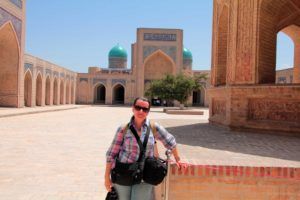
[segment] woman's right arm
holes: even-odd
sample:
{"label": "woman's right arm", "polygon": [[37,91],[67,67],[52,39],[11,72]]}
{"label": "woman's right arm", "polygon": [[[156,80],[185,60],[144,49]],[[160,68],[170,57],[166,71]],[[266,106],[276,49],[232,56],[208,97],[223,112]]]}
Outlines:
{"label": "woman's right arm", "polygon": [[110,172],[112,164],[113,163],[106,163],[105,175],[104,179],[105,177],[105,186],[107,191],[111,191],[112,183],[110,176]]}
{"label": "woman's right arm", "polygon": [[110,177],[110,173],[112,165],[116,156],[119,154],[120,148],[123,142],[123,139],[124,131],[123,127],[119,127],[111,144],[107,152],[106,153],[106,162],[105,173],[104,177],[105,181],[104,184],[107,190],[107,191],[111,191],[112,182]]}

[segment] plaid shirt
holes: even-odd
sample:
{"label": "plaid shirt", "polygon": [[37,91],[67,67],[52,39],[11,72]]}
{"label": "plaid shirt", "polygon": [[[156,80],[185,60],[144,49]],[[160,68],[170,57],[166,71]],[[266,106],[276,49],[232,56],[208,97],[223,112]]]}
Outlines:
{"label": "plaid shirt", "polygon": [[[111,144],[106,154],[106,163],[114,163],[115,158],[119,153],[119,157],[120,162],[125,163],[132,163],[137,161],[140,153],[139,146],[133,134],[129,128],[127,130],[124,134],[125,129],[125,125],[119,127]],[[157,123],[155,123],[155,127],[157,131],[156,139],[161,141],[165,148],[173,150],[172,149],[176,146],[176,142],[174,136],[169,133],[164,127]],[[155,140],[150,126],[150,122],[147,118],[142,126],[140,139],[142,143],[143,143],[148,127],[150,130],[146,151],[146,157],[153,157],[154,153],[154,146]],[[129,126],[133,124],[133,119],[130,120]]]}

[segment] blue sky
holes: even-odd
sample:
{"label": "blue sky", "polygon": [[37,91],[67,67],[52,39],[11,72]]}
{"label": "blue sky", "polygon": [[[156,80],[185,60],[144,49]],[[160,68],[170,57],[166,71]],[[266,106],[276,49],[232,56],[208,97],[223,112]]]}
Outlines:
{"label": "blue sky", "polygon": [[[108,67],[108,53],[111,48],[118,43],[126,49],[128,54],[128,68],[130,67],[131,49],[131,44],[136,41],[136,29],[141,27],[146,28],[170,28],[183,29],[184,33],[184,46],[192,51],[193,57],[193,69],[210,69],[211,57],[212,24],[213,0],[191,0],[187,1],[173,0],[153,0],[149,1],[139,0],[115,0],[111,1],[97,0],[82,1],[60,0],[43,1],[29,0],[26,3],[26,43],[25,52],[77,72],[87,72],[89,66],[93,66]],[[291,40],[283,34],[279,34],[278,39],[277,69],[285,68],[293,65],[293,45]]]}

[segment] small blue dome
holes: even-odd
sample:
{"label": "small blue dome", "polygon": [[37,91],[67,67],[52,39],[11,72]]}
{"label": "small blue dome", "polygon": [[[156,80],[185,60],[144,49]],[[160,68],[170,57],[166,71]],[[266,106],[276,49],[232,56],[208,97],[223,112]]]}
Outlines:
{"label": "small blue dome", "polygon": [[109,58],[113,57],[126,58],[127,60],[127,53],[125,49],[121,46],[119,44],[115,46],[109,51]]}
{"label": "small blue dome", "polygon": [[191,51],[186,48],[183,48],[183,59],[188,59],[192,60],[193,59]]}

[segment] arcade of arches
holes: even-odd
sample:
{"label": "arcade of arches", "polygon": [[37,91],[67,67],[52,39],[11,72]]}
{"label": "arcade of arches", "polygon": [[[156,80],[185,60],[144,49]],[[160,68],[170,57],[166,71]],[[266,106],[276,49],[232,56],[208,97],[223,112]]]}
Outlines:
{"label": "arcade of arches", "polygon": [[72,72],[60,67],[35,57],[25,54],[24,77],[24,105],[29,107],[34,106],[60,105],[67,104],[75,104],[76,73]]}
{"label": "arcade of arches", "polygon": [[[299,29],[300,25],[300,2],[297,0],[262,0],[240,1],[214,0],[213,37],[212,74],[211,76],[212,86],[209,90],[210,102],[210,114],[209,121],[213,123],[219,123],[234,128],[249,128],[273,131],[300,132],[300,39]],[[277,33],[281,31],[293,39],[295,49],[294,54],[293,83],[288,85],[284,84],[276,84],[276,45]]]}

